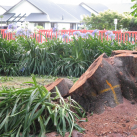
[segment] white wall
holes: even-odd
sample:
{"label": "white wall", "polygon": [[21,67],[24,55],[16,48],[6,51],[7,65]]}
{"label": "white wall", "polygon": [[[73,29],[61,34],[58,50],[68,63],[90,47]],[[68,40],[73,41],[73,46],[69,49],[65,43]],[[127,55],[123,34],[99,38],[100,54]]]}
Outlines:
{"label": "white wall", "polygon": [[[30,30],[31,28],[33,32],[35,25],[34,27],[35,23],[29,23],[28,29],[29,28]],[[23,23],[19,22],[18,22],[15,24],[19,27],[23,25]]]}
{"label": "white wall", "polygon": [[29,23],[29,28],[33,30],[35,26],[35,23]]}
{"label": "white wall", "polygon": [[[16,13],[16,15],[19,15],[21,12],[21,15],[24,15],[26,13],[25,17],[26,16],[27,16],[32,13],[42,13],[42,12],[28,2],[26,1],[22,1],[21,3],[9,11],[9,13]],[[34,23],[30,23],[29,26],[29,28],[34,28]],[[16,24],[19,26],[21,26],[21,23],[19,22]],[[9,19],[11,20],[15,19],[13,18]]]}
{"label": "white wall", "polygon": [[25,12],[27,17],[30,13],[43,13],[41,11],[36,8],[28,2],[26,1],[22,1],[21,3],[9,11],[9,13],[16,13],[17,15],[21,13],[22,16],[23,14],[24,16]]}
{"label": "white wall", "polygon": [[70,23],[58,23],[58,29],[61,30],[64,28],[66,29],[70,29]]}
{"label": "white wall", "polygon": [[18,27],[21,26],[21,22],[17,22],[16,24]]}
{"label": "white wall", "polygon": [[51,23],[45,23],[45,29],[51,29]]}
{"label": "white wall", "polygon": [[5,13],[7,11],[5,10],[4,10],[1,6],[0,9],[0,15]]}

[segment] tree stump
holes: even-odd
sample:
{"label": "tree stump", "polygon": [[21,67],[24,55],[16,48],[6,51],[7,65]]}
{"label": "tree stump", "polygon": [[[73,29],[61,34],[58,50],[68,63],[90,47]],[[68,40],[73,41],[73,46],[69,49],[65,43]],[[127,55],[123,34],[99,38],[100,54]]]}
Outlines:
{"label": "tree stump", "polygon": [[103,54],[97,58],[88,69],[73,86],[70,90],[69,93],[72,97],[75,100],[87,111],[99,113],[103,112],[105,110],[105,106],[114,107],[119,104],[123,102],[123,100],[120,86],[119,81],[116,75],[116,71],[114,67],[105,59],[109,58],[105,55],[107,54]]}
{"label": "tree stump", "polygon": [[112,57],[108,57],[104,54],[98,57],[88,69],[73,86],[70,90],[69,93],[72,97],[74,99],[87,111],[93,111],[97,113],[101,113],[105,110],[105,106],[114,107],[119,104],[123,102],[123,96],[127,99],[137,101],[137,51],[119,50],[117,51],[113,51],[112,53]]}
{"label": "tree stump", "polygon": [[62,79],[58,79],[54,82],[46,86],[47,90],[52,91],[50,92],[55,92],[55,86],[57,86],[60,92],[63,97],[69,96],[69,95],[81,105],[86,111],[98,113],[102,113],[105,109],[107,107],[114,107],[123,102],[123,95],[127,100],[137,101],[137,51],[119,50],[117,51],[113,51],[111,57],[107,57],[107,55],[105,54],[100,55],[90,66],[87,70],[79,79],[74,85],[68,80]]}
{"label": "tree stump", "polygon": [[[55,85],[57,87],[61,95],[64,96],[68,94],[69,93],[69,89],[73,86],[73,82],[70,80],[66,78],[59,78],[54,81],[54,82],[47,85],[45,85],[45,87],[48,91],[52,92],[56,92]],[[56,95],[56,93],[53,93],[52,96],[55,97]]]}
{"label": "tree stump", "polygon": [[137,54],[134,53],[136,52],[132,52],[128,53],[125,53],[116,55],[111,59],[114,61],[113,66],[116,70],[119,81],[119,82],[121,86],[122,93],[125,98],[129,100],[136,100],[137,98]]}
{"label": "tree stump", "polygon": [[112,56],[120,54],[126,53],[130,54],[128,53],[133,54],[137,54],[137,51],[125,50],[114,50],[113,52],[112,50],[111,56]]}

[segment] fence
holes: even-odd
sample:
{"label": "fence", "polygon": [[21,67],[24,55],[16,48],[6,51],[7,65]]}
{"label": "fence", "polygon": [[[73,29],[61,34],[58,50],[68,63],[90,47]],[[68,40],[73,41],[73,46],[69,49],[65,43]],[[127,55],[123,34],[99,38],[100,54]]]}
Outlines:
{"label": "fence", "polygon": [[[42,43],[43,42],[47,40],[48,39],[57,39],[57,38],[61,39],[63,35],[63,34],[67,34],[69,35],[69,39],[66,40],[66,42],[71,41],[71,36],[73,36],[73,32],[78,31],[82,32],[80,33],[85,33],[89,32],[91,33],[95,30],[60,30],[57,32],[53,32],[52,29],[50,30],[39,30],[37,34],[34,33],[32,37],[36,39],[37,41]],[[124,42],[128,41],[133,43],[134,44],[136,42],[137,38],[137,31],[128,31],[124,32],[120,31],[113,31],[113,32],[115,35],[115,40],[117,40],[119,42]],[[2,38],[6,38],[7,40],[14,39],[15,39],[15,35],[11,33],[6,33],[5,30],[7,29],[2,29],[0,30],[2,37]],[[104,37],[108,40],[109,38],[105,36],[105,32],[108,30],[99,30],[99,35],[101,38],[102,40]]]}

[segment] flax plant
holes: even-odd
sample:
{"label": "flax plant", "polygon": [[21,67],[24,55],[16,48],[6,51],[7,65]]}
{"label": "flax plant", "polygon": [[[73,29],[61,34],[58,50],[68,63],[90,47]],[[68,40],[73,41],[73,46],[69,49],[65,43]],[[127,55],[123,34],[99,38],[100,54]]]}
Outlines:
{"label": "flax plant", "polygon": [[18,46],[14,40],[6,41],[8,40],[0,38],[0,75],[17,75],[18,71],[17,67],[18,65],[19,60],[18,59],[18,55],[21,53],[19,53],[20,51],[18,50]]}

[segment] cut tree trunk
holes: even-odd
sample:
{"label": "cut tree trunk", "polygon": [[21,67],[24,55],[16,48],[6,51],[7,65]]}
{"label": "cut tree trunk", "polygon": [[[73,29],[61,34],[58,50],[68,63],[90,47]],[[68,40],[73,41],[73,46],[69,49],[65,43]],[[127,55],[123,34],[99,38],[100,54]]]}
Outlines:
{"label": "cut tree trunk", "polygon": [[102,113],[105,109],[107,107],[114,107],[123,102],[123,96],[127,99],[133,101],[137,101],[137,51],[119,50],[117,51],[113,51],[111,57],[107,57],[106,54],[103,54],[98,57],[91,65],[87,70],[79,79],[73,86],[73,84],[70,80],[66,79],[58,79],[54,82],[46,86],[47,90],[52,92],[56,92],[55,87],[56,86],[57,86],[60,92],[63,97],[69,96],[69,95],[81,105],[85,110],[89,112]]}
{"label": "cut tree trunk", "polygon": [[120,86],[118,78],[117,79],[115,68],[105,59],[108,58],[106,55],[107,54],[102,54],[102,55],[98,57],[88,69],[73,86],[70,90],[69,93],[72,97],[75,100],[87,111],[99,113],[103,112],[105,110],[105,106],[114,107],[119,104],[123,102],[123,100]]}
{"label": "cut tree trunk", "polygon": [[137,101],[137,52],[135,51],[119,50],[117,51],[113,51],[112,53],[112,57],[108,57],[104,54],[98,57],[88,69],[73,86],[70,90],[69,93],[72,97],[74,99],[87,111],[93,111],[97,113],[101,113],[105,110],[105,106],[114,107],[119,104],[123,102],[123,95],[127,100]]}
{"label": "cut tree trunk", "polygon": [[137,51],[125,50],[114,50],[113,52],[112,50],[111,56],[112,56],[125,53],[132,54],[137,54]]}
{"label": "cut tree trunk", "polygon": [[55,92],[51,95],[54,97],[56,96],[56,92],[55,94],[56,91],[55,86],[57,87],[61,95],[64,96],[68,94],[69,93],[69,89],[73,86],[73,82],[69,79],[65,78],[59,78],[54,81],[54,82],[47,85],[45,85],[45,87],[48,91],[53,92]]}
{"label": "cut tree trunk", "polygon": [[113,66],[116,70],[119,81],[119,82],[121,86],[122,93],[125,98],[129,100],[136,100],[137,98],[137,53],[136,55],[134,51],[133,53],[125,53],[116,55],[113,57],[112,58],[114,61]]}

